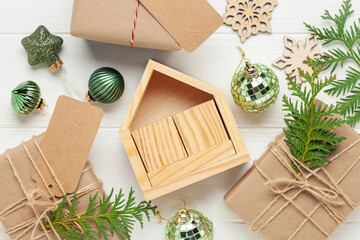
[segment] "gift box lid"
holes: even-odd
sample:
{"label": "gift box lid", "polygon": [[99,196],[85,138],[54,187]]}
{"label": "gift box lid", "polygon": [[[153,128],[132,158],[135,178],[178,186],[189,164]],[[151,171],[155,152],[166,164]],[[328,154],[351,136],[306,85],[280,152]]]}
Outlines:
{"label": "gift box lid", "polygon": [[192,0],[190,5],[189,0],[178,0],[174,1],[164,0],[141,0],[141,2],[148,10],[160,23],[179,44],[183,48],[190,53],[195,50],[223,24],[223,19],[211,5],[205,0]]}
{"label": "gift box lid", "polygon": [[[130,41],[133,37],[134,46],[139,47],[164,50],[179,50],[182,46],[187,52],[192,52],[198,47],[214,32],[222,25],[223,19],[211,5],[205,0],[194,0],[189,3],[189,1],[183,0],[172,1],[166,0],[160,0],[154,1],[142,0],[137,10],[137,0],[109,0],[105,1],[91,0],[74,0],[73,12],[71,26],[71,34],[74,36],[91,40],[123,45],[130,45]],[[134,28],[134,21],[136,17],[136,25]]]}

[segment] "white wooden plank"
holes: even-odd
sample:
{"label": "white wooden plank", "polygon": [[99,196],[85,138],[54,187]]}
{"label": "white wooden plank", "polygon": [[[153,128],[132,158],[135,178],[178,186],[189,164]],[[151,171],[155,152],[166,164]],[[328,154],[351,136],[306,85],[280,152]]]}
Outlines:
{"label": "white wooden plank", "polygon": [[[174,192],[154,201],[155,205],[162,206],[169,201],[179,197],[186,200],[189,208],[197,209],[213,220],[216,234],[216,239],[262,239],[256,234],[251,232],[246,224],[228,208],[223,199],[223,197],[226,193],[243,175],[251,166],[251,163],[246,164]],[[103,181],[105,190],[109,193],[113,186],[116,190],[122,187],[126,193],[132,186],[136,192],[135,195],[138,201],[143,200],[140,188],[137,183],[136,178],[131,170],[131,167],[118,135],[117,129],[100,129],[90,154],[89,158],[98,177]],[[282,129],[276,129],[240,129],[251,156],[254,159],[258,158],[265,150],[267,146]],[[33,134],[39,134],[45,130],[44,128],[33,129],[27,128],[22,128],[4,129],[0,128],[0,152],[3,152],[6,148],[15,146],[23,140],[28,140]],[[357,211],[350,216],[348,221],[335,232],[333,239],[355,239],[355,237],[360,235],[360,229],[357,227],[360,223],[360,211]],[[152,217],[151,222],[145,225],[143,231],[137,224],[132,239],[161,239],[163,235],[165,224],[158,224],[156,218]],[[178,205],[175,204],[164,211],[163,216],[170,216],[176,212]],[[0,240],[6,239],[0,235]]]}
{"label": "white wooden plank", "polygon": [[69,33],[72,11],[72,0],[54,1],[39,0],[35,1],[13,0],[9,1],[5,0],[1,0],[0,15],[0,33],[31,33],[40,25],[45,25],[53,32]]}
{"label": "white wooden plank", "polygon": [[[247,114],[238,109],[231,99],[230,90],[230,80],[241,56],[234,47],[241,42],[236,33],[228,26],[224,25],[194,53],[190,54],[183,51],[169,52],[131,48],[87,41],[71,37],[69,33],[73,0],[51,1],[0,0],[0,46],[2,57],[0,72],[1,85],[0,92],[0,153],[9,147],[14,146],[36,134],[45,131],[58,95],[65,93],[59,77],[52,73],[44,66],[30,67],[26,61],[26,54],[20,43],[22,37],[32,32],[39,24],[44,24],[53,32],[61,35],[66,41],[60,54],[66,64],[66,68],[70,78],[76,81],[86,92],[87,80],[93,70],[99,67],[108,66],[114,67],[123,73],[126,81],[126,90],[121,100],[111,105],[98,105],[105,110],[104,119],[89,157],[99,178],[103,180],[107,193],[113,187],[118,190],[122,186],[126,193],[133,185],[138,201],[143,199],[141,192],[117,133],[147,62],[151,58],[212,84],[224,90],[252,159],[257,159],[276,135],[280,133],[283,126],[283,114],[280,100],[269,111],[259,114]],[[251,232],[246,224],[227,207],[222,198],[231,187],[247,170],[252,165],[249,163],[177,191],[155,201],[158,207],[177,197],[186,198],[188,207],[198,209],[213,220],[215,229],[216,239],[263,239],[258,235]],[[271,66],[271,62],[283,53],[283,34],[288,34],[298,39],[303,39],[307,36],[303,21],[322,27],[324,23],[320,17],[325,8],[336,13],[342,1],[335,0],[299,1],[293,0],[279,1],[279,5],[275,8],[271,22],[273,34],[259,34],[248,39],[242,46],[251,60]],[[29,79],[38,81],[49,106],[47,114],[37,114],[27,117],[17,117],[12,111],[10,101],[10,91],[19,83]],[[358,239],[360,235],[360,210],[352,214],[347,222],[337,230],[331,239]],[[137,224],[132,239],[163,239],[165,223],[160,226],[154,216],[142,231]],[[221,15],[225,12],[226,0],[208,0]],[[284,71],[273,68],[279,76],[281,87],[281,95],[287,92]],[[360,1],[352,0],[356,13],[349,21],[359,17]],[[173,207],[164,212],[165,217],[175,213],[177,208]],[[333,98],[322,94],[321,99],[327,102],[334,102]],[[0,240],[7,239],[0,227]],[[339,71],[337,76],[343,76],[344,71]]]}
{"label": "white wooden plank", "polygon": [[[31,33],[40,24],[46,25],[49,29],[55,33],[69,33],[71,20],[73,1],[69,0],[57,1],[52,1],[50,5],[46,0],[29,1],[21,0],[10,0],[12,1],[1,0],[0,17],[0,33]],[[317,25],[321,25],[322,21],[319,16],[323,14],[325,8],[335,13],[339,8],[342,1],[332,0],[303,1],[292,0],[280,1],[278,5],[274,10],[271,25],[274,33],[307,33],[303,25],[304,21]],[[209,0],[209,2],[221,15],[225,13],[225,9],[227,2],[226,0]],[[232,33],[231,27],[223,25],[217,32]],[[352,1],[354,9],[360,9],[360,1]],[[137,2],[134,0],[134,6]]]}
{"label": "white wooden plank", "polygon": [[[293,0],[280,1],[279,3],[272,12],[272,17],[270,21],[272,29],[274,34],[279,34],[308,33],[303,23],[305,22],[317,26],[324,26],[324,21],[319,17],[324,14],[325,9],[329,10],[332,13],[337,13],[342,1],[332,0],[301,1]],[[225,13],[226,9],[226,0],[216,1],[208,1],[213,5],[217,11],[221,14]],[[224,25],[217,31],[220,32],[229,33],[232,31],[230,26]],[[358,10],[360,6],[360,1],[352,1],[353,9]],[[360,13],[356,13],[348,19],[351,21],[358,18],[359,14]],[[270,35],[265,33],[260,35]],[[254,37],[252,36],[248,41]]]}
{"label": "white wooden plank", "polygon": [[[87,82],[89,77],[94,70],[103,66],[110,66],[116,68],[124,75],[126,88],[124,95],[118,102],[109,105],[95,104],[105,110],[105,116],[101,127],[119,127],[126,113],[148,60],[151,58],[218,87],[224,90],[239,127],[284,127],[281,98],[284,93],[288,94],[284,71],[271,66],[271,62],[283,53],[283,35],[272,35],[269,42],[269,37],[263,35],[242,45],[248,56],[254,62],[260,62],[270,66],[278,75],[281,87],[279,98],[275,106],[263,113],[256,114],[243,112],[235,104],[230,93],[230,84],[232,76],[240,59],[240,54],[235,47],[237,35],[219,34],[211,38],[193,54],[189,54],[183,51],[175,52],[170,52],[142,49],[131,49],[126,47],[93,42],[75,38],[66,34],[62,35],[65,41],[60,57],[64,60],[69,79],[78,83],[85,93],[87,89]],[[43,64],[33,67],[28,64],[26,52],[19,43],[23,35],[3,35],[0,39],[0,46],[8,46],[1,52],[7,58],[2,63],[0,74],[2,81],[2,87],[0,97],[0,127],[46,127],[59,94],[66,94],[60,77],[52,72]],[[11,109],[10,92],[17,84],[26,80],[34,80],[39,84],[42,90],[42,94],[48,105],[48,114],[41,114],[37,113],[26,117],[18,117]],[[321,99],[327,102],[334,102],[334,99],[324,94]],[[307,35],[301,34],[293,36],[298,39],[304,39]],[[339,71],[338,75],[340,76],[345,71]]]}

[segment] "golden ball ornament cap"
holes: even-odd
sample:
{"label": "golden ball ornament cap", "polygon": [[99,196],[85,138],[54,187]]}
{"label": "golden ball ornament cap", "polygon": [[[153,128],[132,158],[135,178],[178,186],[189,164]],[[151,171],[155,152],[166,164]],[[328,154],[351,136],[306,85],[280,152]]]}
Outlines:
{"label": "golden ball ornament cap", "polygon": [[49,67],[49,69],[53,72],[55,72],[61,68],[64,63],[63,62],[60,58],[59,60],[57,60],[54,64]]}

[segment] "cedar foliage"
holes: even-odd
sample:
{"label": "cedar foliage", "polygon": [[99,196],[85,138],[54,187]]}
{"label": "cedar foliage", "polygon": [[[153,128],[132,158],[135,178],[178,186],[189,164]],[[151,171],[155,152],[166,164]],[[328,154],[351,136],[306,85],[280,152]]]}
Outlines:
{"label": "cedar foliage", "polygon": [[[298,98],[295,102],[285,95],[283,96],[283,105],[284,109],[287,113],[284,120],[288,128],[283,130],[286,136],[285,141],[291,152],[292,156],[300,161],[309,168],[313,168],[319,166],[324,166],[327,162],[326,158],[332,152],[336,150],[336,145],[346,138],[336,136],[335,128],[340,126],[345,122],[334,115],[338,112],[337,106],[332,105],[328,106],[320,103],[317,107],[315,101],[318,94],[326,87],[333,83],[336,78],[335,74],[323,80],[317,80],[318,76],[326,66],[319,63],[320,60],[314,60],[308,59],[307,62],[313,69],[313,75],[299,69],[300,76],[310,84],[310,89],[303,83],[297,85],[296,80],[289,76],[287,77],[289,90],[292,90],[291,95]],[[301,170],[292,162],[292,166],[295,171]]]}
{"label": "cedar foliage", "polygon": [[346,122],[350,125],[353,126],[360,121],[360,52],[360,18],[356,21],[352,23],[348,29],[345,29],[345,27],[348,17],[355,12],[351,9],[351,0],[344,0],[338,14],[332,15],[327,9],[322,17],[322,19],[335,23],[336,27],[322,28],[318,28],[305,23],[305,25],[312,35],[316,36],[320,40],[324,41],[322,45],[327,45],[338,41],[344,45],[345,49],[336,48],[325,53],[321,59],[321,64],[326,65],[324,69],[331,69],[332,74],[337,68],[339,66],[343,67],[345,61],[351,62],[355,67],[350,66],[347,70],[345,79],[340,79],[333,82],[330,88],[325,91],[327,93],[332,96],[336,96],[343,95],[338,102],[340,114],[346,118]]}
{"label": "cedar foliage", "polygon": [[[135,221],[137,220],[143,228],[143,216],[145,215],[149,221],[151,212],[155,215],[156,206],[151,206],[151,201],[149,202],[143,201],[136,205],[133,188],[130,191],[127,200],[125,199],[121,188],[119,194],[115,195],[115,201],[111,201],[114,192],[113,189],[108,197],[104,195],[98,198],[98,193],[89,197],[89,203],[86,212],[80,215],[79,215],[77,207],[79,203],[75,192],[74,197],[69,207],[65,196],[56,210],[49,215],[49,217],[51,224],[62,239],[69,240],[84,240],[107,239],[117,233],[121,240],[131,239],[131,235]],[[46,229],[51,229],[49,222],[45,221],[44,225]]]}

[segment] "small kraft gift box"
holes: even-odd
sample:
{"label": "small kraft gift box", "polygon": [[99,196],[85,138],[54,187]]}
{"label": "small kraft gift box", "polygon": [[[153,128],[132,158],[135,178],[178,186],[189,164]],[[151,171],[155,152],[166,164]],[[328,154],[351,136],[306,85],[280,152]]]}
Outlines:
{"label": "small kraft gift box", "polygon": [[193,51],[197,48],[223,24],[223,19],[211,5],[205,0],[155,0],[105,0],[74,0],[73,12],[71,26],[71,35],[78,37],[108,43],[163,50],[178,50],[182,48],[189,52]]}
{"label": "small kraft gift box", "polygon": [[[0,156],[0,167],[1,171],[0,178],[1,185],[0,190],[0,219],[4,226],[4,231],[10,238],[19,240],[34,239],[47,240],[60,238],[52,228],[46,228],[44,224],[49,222],[49,215],[62,201],[66,193],[68,202],[73,200],[75,190],[80,204],[77,207],[80,212],[85,212],[89,203],[89,197],[98,193],[103,196],[102,183],[93,172],[91,164],[86,161],[99,127],[103,114],[101,109],[61,95],[58,101],[46,132],[39,136],[35,136],[30,140],[22,143],[18,146],[8,150]],[[115,234],[111,239],[119,239]]]}
{"label": "small kraft gift box", "polygon": [[337,136],[342,136],[347,139],[337,145],[337,150],[328,157],[329,162],[323,167],[307,170],[305,176],[293,170],[291,166],[291,160],[296,161],[292,157],[289,149],[284,141],[285,137],[283,133],[276,137],[275,141],[271,143],[266,151],[245,175],[225,196],[225,200],[229,207],[236,213],[249,225],[250,229],[260,234],[267,240],[291,239],[296,240],[321,240],[328,239],[332,234],[358,206],[360,199],[360,160],[360,136],[348,125],[344,125],[336,129]]}
{"label": "small kraft gift box", "polygon": [[154,199],[244,163],[250,160],[249,156],[225,96],[220,89],[151,60],[150,59],[120,130],[120,136],[146,200]]}

